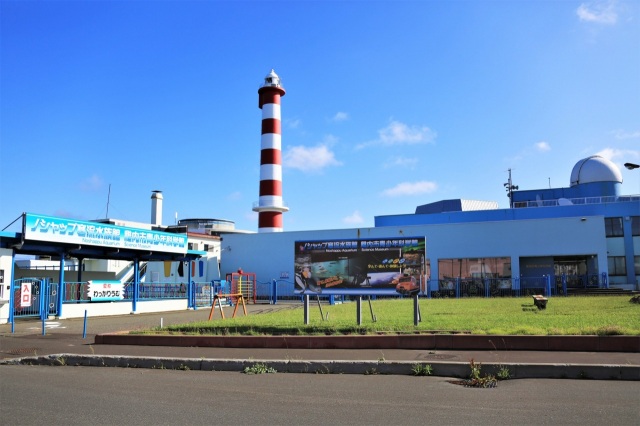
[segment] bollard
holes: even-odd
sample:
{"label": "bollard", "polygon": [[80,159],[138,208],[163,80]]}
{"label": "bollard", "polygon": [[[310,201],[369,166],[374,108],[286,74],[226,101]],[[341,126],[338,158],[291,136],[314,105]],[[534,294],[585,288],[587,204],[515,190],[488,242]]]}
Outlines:
{"label": "bollard", "polygon": [[87,338],[86,337],[87,323],[87,310],[85,310],[84,313],[84,317],[83,334],[83,339]]}
{"label": "bollard", "polygon": [[160,321],[160,328],[163,328],[163,319],[161,316]]}

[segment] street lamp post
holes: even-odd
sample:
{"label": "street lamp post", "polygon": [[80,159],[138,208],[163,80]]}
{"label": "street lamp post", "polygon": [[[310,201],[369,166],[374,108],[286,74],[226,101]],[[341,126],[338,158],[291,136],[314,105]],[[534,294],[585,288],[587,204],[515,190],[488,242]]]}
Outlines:
{"label": "street lamp post", "polygon": [[634,163],[626,162],[628,163],[624,163],[625,168],[629,169],[627,170],[632,170],[640,168],[640,165]]}
{"label": "street lamp post", "polygon": [[[632,170],[640,168],[640,165],[633,163],[631,163],[627,162],[629,163],[624,163],[625,168],[629,169],[627,170]],[[640,282],[638,281],[638,277],[636,277],[636,285],[639,290],[640,288]]]}

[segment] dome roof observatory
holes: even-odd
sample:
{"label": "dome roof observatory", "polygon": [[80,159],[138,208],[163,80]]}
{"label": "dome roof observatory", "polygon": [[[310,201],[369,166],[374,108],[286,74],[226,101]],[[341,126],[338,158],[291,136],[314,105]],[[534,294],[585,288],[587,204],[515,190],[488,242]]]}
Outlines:
{"label": "dome roof observatory", "polygon": [[608,159],[597,155],[594,155],[578,161],[574,167],[571,173],[570,183],[571,187],[581,184],[584,184],[596,182],[613,182],[622,183],[622,176],[618,167]]}

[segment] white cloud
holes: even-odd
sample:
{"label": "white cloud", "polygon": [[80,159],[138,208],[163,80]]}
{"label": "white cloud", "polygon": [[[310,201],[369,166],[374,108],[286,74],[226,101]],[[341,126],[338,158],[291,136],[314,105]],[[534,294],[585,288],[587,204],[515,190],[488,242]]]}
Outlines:
{"label": "white cloud", "polygon": [[636,150],[625,150],[613,148],[606,148],[596,153],[596,154],[605,158],[611,161],[620,165],[626,162],[634,162],[640,160],[640,151]]}
{"label": "white cloud", "polygon": [[80,188],[82,191],[91,192],[100,190],[104,186],[104,182],[102,178],[95,174],[80,183]]}
{"label": "white cloud", "polygon": [[619,129],[618,130],[611,132],[613,133],[615,138],[620,140],[633,139],[640,138],[640,131],[637,131],[629,132]]}
{"label": "white cloud", "polygon": [[331,121],[335,122],[339,122],[348,120],[349,118],[349,114],[344,112],[338,112],[332,117]]}
{"label": "white cloud", "polygon": [[618,16],[616,9],[616,2],[613,0],[608,0],[606,1],[595,1],[581,4],[576,11],[576,13],[580,21],[600,24],[611,25],[616,24]]}
{"label": "white cloud", "polygon": [[387,189],[382,192],[383,196],[391,197],[402,196],[408,196],[434,192],[437,190],[437,184],[433,182],[425,181],[419,181],[417,182],[404,182],[399,184],[392,188]]}
{"label": "white cloud", "polygon": [[417,164],[419,160],[417,158],[397,157],[392,157],[389,161],[385,163],[383,167],[387,169],[388,168],[414,169]]}
{"label": "white cloud", "polygon": [[237,191],[230,193],[227,197],[228,200],[235,201],[242,199],[242,195],[241,192]]}
{"label": "white cloud", "polygon": [[364,220],[358,210],[356,210],[350,215],[343,218],[342,221],[347,224],[360,224],[364,222]]}
{"label": "white cloud", "polygon": [[299,119],[286,119],[285,122],[288,128],[295,129],[299,128],[301,124],[301,120]]}
{"label": "white cloud", "polygon": [[437,134],[428,127],[424,126],[408,126],[407,124],[393,120],[386,126],[378,131],[378,139],[360,144],[355,148],[360,149],[372,145],[392,146],[399,145],[409,145],[429,143],[435,140]]}
{"label": "white cloud", "polygon": [[551,150],[551,148],[547,141],[540,141],[535,144],[535,148],[539,151],[542,152],[546,152]]}
{"label": "white cloud", "polygon": [[334,166],[340,166],[342,163],[335,159],[335,155],[330,149],[327,144],[320,144],[314,147],[295,146],[288,148],[283,157],[283,166],[294,169],[300,170],[304,172],[318,172],[327,167]]}
{"label": "white cloud", "polygon": [[551,147],[549,143],[545,141],[540,141],[533,144],[533,146],[526,146],[520,151],[516,153],[509,157],[506,157],[505,160],[507,163],[518,162],[525,160],[529,158],[537,153],[542,153],[550,151]]}
{"label": "white cloud", "polygon": [[385,145],[408,144],[414,144],[431,142],[436,135],[427,127],[412,126],[410,127],[403,123],[396,121],[392,121],[388,126],[378,131],[379,135],[379,140]]}

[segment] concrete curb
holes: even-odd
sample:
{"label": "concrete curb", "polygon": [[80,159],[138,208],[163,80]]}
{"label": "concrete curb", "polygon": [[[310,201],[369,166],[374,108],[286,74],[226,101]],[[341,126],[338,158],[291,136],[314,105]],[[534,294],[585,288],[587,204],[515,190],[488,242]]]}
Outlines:
{"label": "concrete curb", "polygon": [[[470,371],[469,363],[463,362],[441,362],[419,363],[412,361],[390,361],[296,360],[267,360],[243,359],[230,360],[224,359],[182,358],[83,355],[61,353],[38,357],[26,357],[0,361],[0,365],[84,366],[184,370],[217,371],[233,371],[242,372],[245,368],[260,364],[270,367],[281,373],[348,374],[413,375],[413,368],[416,364],[432,366],[433,376],[459,378],[468,378]],[[508,367],[511,379],[540,378],[591,379],[602,380],[640,380],[640,366],[620,365],[549,364],[491,363],[482,363],[482,374],[495,374],[502,368]]]}
{"label": "concrete curb", "polygon": [[95,335],[95,344],[158,346],[189,347],[261,348],[300,349],[391,349],[454,350],[519,350],[597,352],[640,352],[640,336],[598,336],[594,335],[584,336],[536,336],[518,335],[514,336],[492,335],[436,334],[361,335],[311,336],[220,336],[112,333]]}

